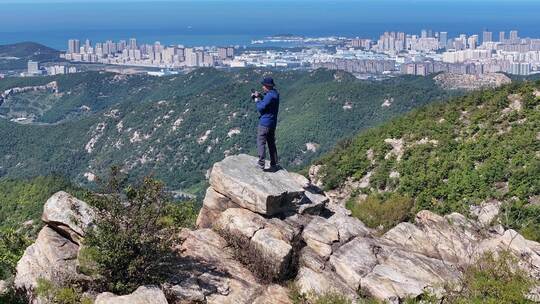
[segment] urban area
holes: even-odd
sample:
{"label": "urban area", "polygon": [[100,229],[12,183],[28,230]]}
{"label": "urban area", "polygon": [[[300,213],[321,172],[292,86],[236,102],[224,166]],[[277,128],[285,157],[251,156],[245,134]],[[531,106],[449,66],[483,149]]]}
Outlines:
{"label": "urban area", "polygon": [[[361,78],[389,77],[400,74],[419,75],[424,76],[434,73],[446,72],[454,74],[479,75],[497,73],[505,73],[525,76],[540,72],[540,39],[528,38],[521,38],[516,30],[494,33],[487,30],[475,35],[462,34],[456,37],[449,37],[448,32],[435,32],[431,30],[423,30],[418,34],[407,34],[403,32],[384,32],[377,41],[372,39],[337,37],[309,38],[290,35],[275,36],[252,41],[251,46],[203,47],[185,47],[181,45],[164,45],[159,42],[152,44],[139,43],[135,37],[127,40],[99,42],[94,44],[89,40],[83,41],[72,39],[68,40],[67,49],[61,56],[66,62],[153,68],[147,72],[152,75],[159,76],[199,67],[236,68],[241,67],[261,67],[291,69],[310,69],[323,68],[344,70],[352,73]],[[73,73],[78,69],[62,64],[42,67],[36,62],[28,62],[28,70],[24,75]],[[295,47],[264,47],[272,43],[288,44]]]}

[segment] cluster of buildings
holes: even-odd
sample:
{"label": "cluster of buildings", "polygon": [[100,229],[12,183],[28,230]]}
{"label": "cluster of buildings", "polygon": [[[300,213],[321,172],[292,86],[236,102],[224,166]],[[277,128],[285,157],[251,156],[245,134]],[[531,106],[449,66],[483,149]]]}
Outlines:
{"label": "cluster of buildings", "polygon": [[158,42],[151,44],[139,44],[135,38],[131,38],[129,41],[123,40],[116,42],[109,40],[103,43],[96,43],[92,45],[91,41],[87,39],[82,46],[79,40],[71,38],[68,42],[68,50],[63,56],[67,61],[137,66],[168,68],[201,67],[209,67],[222,65],[233,58],[235,51],[233,47],[199,47],[197,48],[185,47],[181,45],[165,46]]}
{"label": "cluster of buildings", "polygon": [[362,42],[367,48],[375,52],[383,53],[396,60],[399,65],[399,69],[403,74],[424,75],[441,72],[448,72],[460,74],[484,74],[501,72],[518,75],[529,75],[536,72],[540,72],[540,39],[520,38],[517,30],[510,31],[508,37],[505,32],[499,32],[498,38],[495,42],[492,31],[483,31],[482,36],[462,34],[450,39],[447,32],[435,32],[424,30],[420,36],[414,35],[407,35],[403,33],[387,32],[382,35],[379,40],[371,44],[364,41],[353,42],[357,44]]}
{"label": "cluster of buildings", "polygon": [[73,66],[63,65],[65,64],[60,64],[50,65],[42,67],[39,62],[30,60],[27,64],[27,70],[21,73],[21,76],[26,77],[46,75],[55,75],[66,74],[77,73],[77,68]]}
{"label": "cluster of buildings", "polygon": [[166,69],[179,69],[195,67],[233,67],[302,68],[308,69],[323,68],[345,70],[358,75],[395,75],[399,74],[424,75],[442,72],[477,75],[501,72],[518,75],[529,75],[533,73],[540,73],[540,39],[521,38],[517,31],[499,32],[496,40],[493,32],[485,31],[479,35],[468,35],[462,34],[456,37],[450,37],[447,31],[435,32],[431,30],[423,30],[418,34],[409,34],[402,32],[385,32],[376,40],[361,38],[330,37],[316,39],[317,43],[323,42],[327,45],[308,46],[292,49],[273,49],[253,48],[249,50],[230,47],[185,47],[181,45],[163,45],[158,42],[151,44],[139,44],[135,38],[115,42],[111,40],[93,45],[88,39],[83,44],[75,39],[68,40],[68,51],[62,55],[68,61],[132,66],[155,67]]}

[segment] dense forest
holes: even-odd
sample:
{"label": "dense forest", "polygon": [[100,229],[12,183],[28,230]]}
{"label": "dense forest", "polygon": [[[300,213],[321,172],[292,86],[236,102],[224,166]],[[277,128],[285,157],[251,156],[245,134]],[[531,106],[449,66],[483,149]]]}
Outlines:
{"label": "dense forest", "polygon": [[322,175],[326,189],[340,188],[346,183],[363,180],[364,185],[354,187],[353,196],[348,204],[356,215],[375,226],[382,224],[388,227],[393,224],[380,221],[384,218],[394,217],[396,222],[406,219],[419,210],[428,209],[444,215],[453,212],[469,214],[469,206],[492,200],[502,202],[503,210],[500,220],[505,226],[516,229],[529,239],[540,240],[540,81],[510,84],[495,90],[486,90],[455,98],[447,103],[429,105],[361,133],[354,138],[340,143],[333,151],[315,162],[322,165]]}
{"label": "dense forest", "polygon": [[170,189],[179,189],[195,193],[201,190],[205,174],[212,164],[230,154],[254,152],[255,131],[258,115],[249,97],[250,88],[260,88],[259,80],[270,72],[275,79],[281,94],[280,121],[277,133],[281,162],[285,167],[293,169],[304,167],[315,158],[328,151],[338,140],[420,106],[446,99],[461,92],[448,92],[437,87],[432,78],[414,77],[401,77],[383,81],[358,80],[348,73],[327,70],[274,72],[250,69],[231,71],[221,71],[213,69],[200,69],[185,75],[175,75],[161,78],[142,75],[122,75],[100,72],[90,72],[60,76],[31,78],[7,78],[0,81],[0,92],[15,87],[34,87],[56,82],[57,89],[38,89],[11,95],[0,107],[0,152],[3,156],[0,160],[0,176],[16,178],[53,174],[63,175],[78,183],[88,183],[114,165],[119,165],[132,176],[143,176],[151,173],[165,182]]}

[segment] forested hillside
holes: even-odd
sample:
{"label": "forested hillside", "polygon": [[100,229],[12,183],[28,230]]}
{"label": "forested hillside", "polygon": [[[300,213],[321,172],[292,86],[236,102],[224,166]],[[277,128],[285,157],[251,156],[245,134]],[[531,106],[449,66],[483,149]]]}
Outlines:
{"label": "forested hillside", "polygon": [[320,174],[326,189],[346,189],[353,194],[348,205],[356,215],[372,226],[383,225],[385,229],[422,209],[428,209],[443,214],[454,212],[469,213],[470,205],[479,205],[489,201],[504,206],[500,220],[505,226],[519,230],[525,236],[534,240],[540,240],[540,81],[508,85],[499,89],[473,93],[464,97],[455,98],[451,102],[428,106],[361,133],[353,139],[341,143],[330,153],[316,162],[322,166]]}
{"label": "forested hillside", "polygon": [[28,60],[32,60],[42,62],[47,62],[60,60],[59,56],[60,52],[56,50],[40,44],[32,42],[23,42],[19,43],[6,45],[0,45],[0,71],[7,70],[13,70],[26,69]]}
{"label": "forested hillside", "polygon": [[[170,188],[196,191],[211,165],[226,155],[244,152],[253,152],[258,115],[249,97],[250,88],[260,88],[259,81],[269,71],[251,70],[221,71],[213,69],[200,69],[186,75],[177,75],[159,78],[141,75],[120,75],[109,73],[92,72],[52,77],[30,78],[7,78],[0,81],[0,92],[16,87],[28,87],[28,91],[10,95],[0,107],[0,154],[0,175],[4,177],[23,177],[56,173],[84,183],[90,182],[113,165],[119,165],[132,176],[141,176],[151,173],[165,181]],[[395,116],[431,102],[443,100],[456,93],[444,91],[436,86],[432,78],[402,77],[380,82],[356,80],[352,75],[337,71],[318,70],[313,72],[293,71],[272,73],[281,93],[280,122],[277,134],[282,165],[291,168],[305,166],[314,158],[327,151],[339,140],[365,128],[376,125]]]}

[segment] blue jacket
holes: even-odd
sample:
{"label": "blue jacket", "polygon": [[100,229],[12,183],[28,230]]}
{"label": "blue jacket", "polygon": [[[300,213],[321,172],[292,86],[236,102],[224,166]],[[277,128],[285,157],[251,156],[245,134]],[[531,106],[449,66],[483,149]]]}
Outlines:
{"label": "blue jacket", "polygon": [[267,92],[264,96],[264,98],[256,103],[257,109],[260,114],[259,121],[259,125],[264,126],[270,128],[276,128],[279,108],[279,93],[274,89]]}

